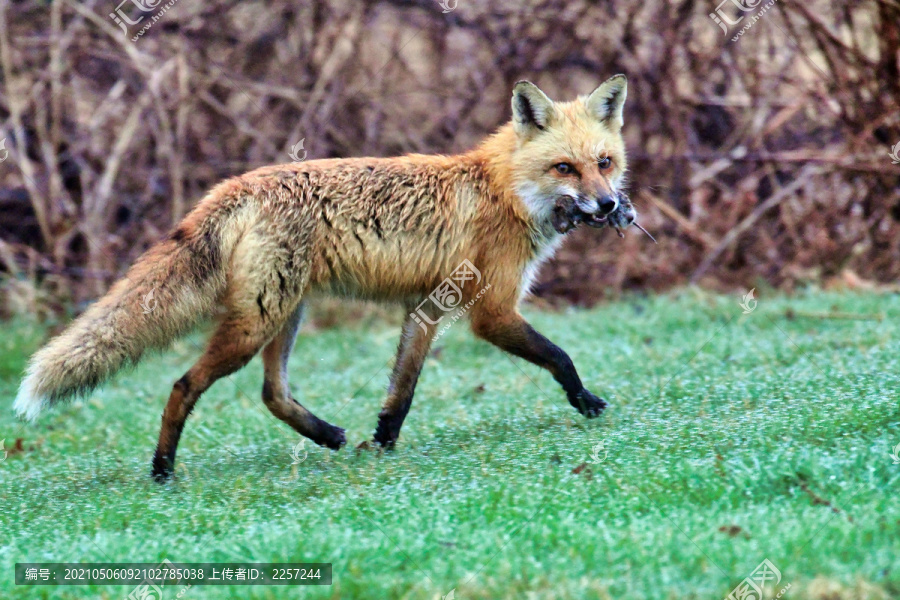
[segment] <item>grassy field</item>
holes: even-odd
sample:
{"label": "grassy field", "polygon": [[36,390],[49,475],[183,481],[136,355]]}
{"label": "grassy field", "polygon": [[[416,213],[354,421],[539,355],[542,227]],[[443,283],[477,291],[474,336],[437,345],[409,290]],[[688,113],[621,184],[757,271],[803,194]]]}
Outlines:
{"label": "grassy field", "polygon": [[[9,454],[0,465],[0,598],[125,598],[133,586],[25,587],[12,584],[15,562],[207,562],[333,562],[334,584],[329,587],[192,587],[181,598],[441,598],[453,590],[455,599],[544,598],[723,598],[766,558],[781,571],[781,581],[766,588],[769,599],[788,586],[782,598],[897,598],[900,594],[900,467],[890,456],[900,439],[900,296],[809,292],[793,297],[763,295],[753,313],[742,314],[738,299],[687,290],[668,295],[630,298],[589,311],[525,312],[535,326],[569,352],[589,389],[611,401],[603,417],[587,422],[571,408],[549,375],[474,339],[460,322],[441,340],[426,365],[397,449],[389,455],[353,449],[373,432],[398,332],[384,323],[365,321],[343,328],[301,335],[291,361],[294,395],[318,415],[347,428],[348,446],[336,454],[308,443],[292,458],[299,437],[267,412],[260,401],[260,360],[209,390],[188,422],[179,450],[176,480],[161,487],[148,477],[161,411],[171,386],[198,354],[199,335],[185,339],[85,399],[55,410],[29,426],[16,420],[10,407],[24,362],[46,332],[27,322],[5,323],[0,362],[0,435]],[[885,316],[882,320],[833,318],[835,312]]]}

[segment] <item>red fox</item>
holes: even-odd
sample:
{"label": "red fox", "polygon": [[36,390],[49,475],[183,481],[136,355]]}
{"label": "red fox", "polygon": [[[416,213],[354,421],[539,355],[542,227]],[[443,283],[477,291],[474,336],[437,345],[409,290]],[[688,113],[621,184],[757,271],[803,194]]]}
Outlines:
{"label": "red fox", "polygon": [[[512,119],[472,151],[454,156],[409,155],[395,158],[328,159],[264,167],[216,185],[166,238],[149,249],[108,292],[32,357],[15,402],[15,411],[31,420],[45,407],[93,389],[125,365],[137,363],[146,349],[162,348],[204,319],[216,318],[217,326],[203,355],[174,385],[162,416],[162,425],[151,474],[160,481],[172,474],[181,431],[198,398],[217,380],[237,371],[261,350],[264,364],[263,403],[274,415],[316,443],[337,450],[346,443],[344,430],[318,418],[292,397],[287,380],[287,364],[300,323],[304,299],[315,293],[403,303],[408,309],[386,399],[373,438],[377,445],[392,448],[411,405],[417,379],[445,309],[466,304],[473,333],[503,350],[547,369],[562,387],[570,404],[588,418],[599,415],[607,403],[585,389],[570,357],[524,321],[517,308],[540,267],[575,225],[626,227],[634,223],[635,211],[621,190],[627,167],[622,134],[626,78],[618,74],[576,101],[556,103],[531,82],[517,82],[512,93]],[[152,311],[141,301],[152,292],[156,302]]]}

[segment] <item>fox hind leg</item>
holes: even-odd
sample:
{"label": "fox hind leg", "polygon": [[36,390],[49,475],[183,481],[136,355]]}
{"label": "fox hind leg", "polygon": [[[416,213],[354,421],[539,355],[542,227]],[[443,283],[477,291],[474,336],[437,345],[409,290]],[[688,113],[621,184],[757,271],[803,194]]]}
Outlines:
{"label": "fox hind leg", "polygon": [[390,380],[387,398],[379,415],[379,419],[374,438],[376,443],[386,448],[394,447],[404,420],[410,408],[418,378],[432,342],[436,327],[427,320],[418,322],[410,315],[404,323],[398,348],[396,360]]}
{"label": "fox hind leg", "polygon": [[294,399],[289,391],[287,372],[287,365],[301,321],[303,307],[302,302],[291,315],[281,330],[263,350],[263,357],[265,377],[262,394],[263,402],[273,415],[285,422],[298,432],[318,444],[336,450],[346,443],[345,431],[317,417]]}
{"label": "fox hind leg", "polygon": [[174,386],[162,416],[162,424],[158,443],[153,461],[152,476],[159,481],[167,479],[173,472],[177,447],[186,420],[200,396],[217,380],[233,373],[248,363],[259,350],[271,334],[265,326],[253,327],[248,324],[246,319],[231,318],[224,321],[212,336],[204,354]]}

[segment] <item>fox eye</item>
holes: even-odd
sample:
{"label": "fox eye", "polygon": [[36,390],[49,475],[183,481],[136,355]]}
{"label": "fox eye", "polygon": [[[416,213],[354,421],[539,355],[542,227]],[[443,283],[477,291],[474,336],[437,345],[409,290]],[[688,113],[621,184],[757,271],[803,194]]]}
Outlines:
{"label": "fox eye", "polygon": [[601,170],[603,170],[608,169],[611,165],[611,160],[609,157],[605,157],[598,160],[598,165]]}
{"label": "fox eye", "polygon": [[574,167],[570,163],[562,162],[553,166],[559,174],[564,175],[569,175],[574,173],[575,171]]}

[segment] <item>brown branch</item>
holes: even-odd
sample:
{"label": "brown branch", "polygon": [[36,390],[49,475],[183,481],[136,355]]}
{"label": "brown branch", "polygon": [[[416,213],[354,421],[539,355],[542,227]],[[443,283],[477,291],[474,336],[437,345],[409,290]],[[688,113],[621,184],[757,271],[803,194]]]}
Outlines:
{"label": "brown branch", "polygon": [[779,190],[759,206],[749,215],[727,233],[716,247],[707,255],[694,272],[690,279],[690,283],[697,283],[723,252],[727,249],[765,213],[799,190],[803,186],[807,184],[812,177],[822,172],[819,168],[806,166],[791,184]]}

